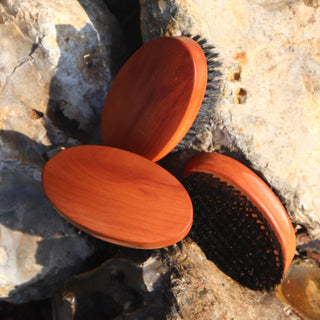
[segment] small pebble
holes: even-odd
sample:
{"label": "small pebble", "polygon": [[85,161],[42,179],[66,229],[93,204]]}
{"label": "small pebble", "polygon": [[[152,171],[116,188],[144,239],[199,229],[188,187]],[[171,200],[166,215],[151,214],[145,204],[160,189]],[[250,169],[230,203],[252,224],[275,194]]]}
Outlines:
{"label": "small pebble", "polygon": [[30,117],[35,120],[36,120],[43,117],[44,114],[42,114],[44,113],[35,109],[32,109],[30,112]]}
{"label": "small pebble", "polygon": [[228,80],[231,81],[239,81],[240,79],[240,75],[241,75],[239,70],[233,70],[229,72],[228,76]]}
{"label": "small pebble", "polygon": [[245,103],[247,94],[247,91],[246,90],[242,88],[238,88],[236,91],[235,96],[235,102],[236,104],[240,104]]}

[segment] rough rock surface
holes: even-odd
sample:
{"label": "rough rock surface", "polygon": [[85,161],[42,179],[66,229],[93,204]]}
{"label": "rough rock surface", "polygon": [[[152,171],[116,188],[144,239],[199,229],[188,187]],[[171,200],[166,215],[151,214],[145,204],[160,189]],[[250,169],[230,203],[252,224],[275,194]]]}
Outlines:
{"label": "rough rock surface", "polygon": [[173,320],[191,319],[196,320],[209,319],[248,320],[270,319],[285,320],[283,319],[297,320],[301,319],[293,311],[280,301],[275,292],[263,292],[253,291],[241,286],[218,269],[211,261],[207,260],[201,250],[194,242],[188,240],[182,242],[182,247],[169,257],[169,265],[174,272],[171,273],[171,280],[172,290],[176,303],[176,312],[172,311],[168,319]]}
{"label": "rough rock surface", "polygon": [[104,99],[113,76],[124,55],[121,32],[115,19],[109,12],[102,1],[48,1],[39,0],[18,1],[0,1],[0,108],[0,298],[17,303],[48,297],[64,279],[77,270],[83,261],[94,252],[94,248],[90,241],[67,223],[56,213],[44,195],[41,185],[41,171],[46,159],[61,148],[85,142],[96,143],[100,142],[98,124]]}
{"label": "rough rock surface", "polygon": [[[142,30],[144,41],[164,35],[200,34],[216,47],[221,65],[222,80],[221,85],[222,93],[218,102],[213,106],[214,130],[227,131],[233,142],[226,147],[237,149],[262,173],[283,199],[293,220],[306,226],[309,232],[315,236],[320,234],[320,202],[318,181],[320,176],[320,119],[319,83],[320,69],[319,49],[320,7],[318,1],[256,1],[238,0],[218,1],[183,0],[161,1],[141,0],[141,14]],[[210,144],[206,143],[202,149],[207,149]],[[213,134],[213,148],[215,143]]]}
{"label": "rough rock surface", "polygon": [[141,320],[150,319],[165,320],[167,311],[170,307],[170,303],[167,295],[169,291],[168,282],[169,273],[167,264],[163,263],[159,255],[153,255],[141,263],[137,262],[132,259],[122,258],[114,258],[107,261],[98,268],[86,273],[72,277],[66,281],[65,287],[63,293],[55,296],[53,305],[55,314],[57,320],[90,319],[119,319]]}
{"label": "rough rock surface", "polygon": [[177,245],[158,251],[154,251],[142,261],[134,259],[134,255],[141,258],[141,253],[135,252],[131,249],[121,256],[109,260],[94,270],[71,278],[67,280],[62,294],[57,294],[54,300],[54,311],[57,320],[68,320],[79,319],[80,314],[84,319],[95,318],[96,313],[105,318],[117,320],[123,319],[138,320],[152,319],[161,320],[179,320],[186,319],[191,320],[215,319],[258,320],[262,319],[289,320],[300,320],[299,316],[286,307],[282,301],[278,299],[275,293],[256,292],[245,288],[236,283],[222,272],[211,262],[207,260],[197,245],[188,239]]}

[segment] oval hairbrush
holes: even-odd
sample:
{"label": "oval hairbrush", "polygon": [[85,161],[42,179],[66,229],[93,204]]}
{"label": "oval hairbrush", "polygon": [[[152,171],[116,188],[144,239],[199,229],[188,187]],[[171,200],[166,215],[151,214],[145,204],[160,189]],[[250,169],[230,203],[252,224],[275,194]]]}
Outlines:
{"label": "oval hairbrush", "polygon": [[73,225],[93,236],[112,243],[133,248],[154,249],[171,245],[183,239],[191,228],[193,213],[192,204],[188,194],[179,181],[161,167],[151,161],[133,153],[109,147],[88,145],[74,147],[60,152],[51,158],[44,167],[42,177],[43,188],[48,198],[60,214]]}
{"label": "oval hairbrush", "polygon": [[196,118],[202,103],[206,90],[208,71],[206,57],[200,45],[189,37],[163,37],[149,42],[136,51],[124,65],[113,81],[106,98],[101,116],[101,135],[103,145],[110,146],[134,152],[153,161],[159,160],[175,148],[191,127]]}
{"label": "oval hairbrush", "polygon": [[225,155],[214,153],[198,153],[189,163],[184,171],[183,183],[190,195],[194,208],[194,225],[190,234],[210,259],[224,272],[242,284],[252,289],[270,289],[280,282],[283,274],[288,268],[294,256],[296,245],[294,229],[286,211],[280,201],[264,181],[248,168],[239,162]]}

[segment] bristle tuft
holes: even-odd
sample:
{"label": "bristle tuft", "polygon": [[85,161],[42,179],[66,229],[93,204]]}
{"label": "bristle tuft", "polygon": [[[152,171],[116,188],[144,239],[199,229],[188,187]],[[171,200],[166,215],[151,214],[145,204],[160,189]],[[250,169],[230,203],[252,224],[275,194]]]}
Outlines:
{"label": "bristle tuft", "polygon": [[279,283],[282,277],[284,267],[281,252],[281,247],[272,229],[259,210],[242,194],[231,186],[210,174],[202,173],[194,173],[184,178],[183,183],[191,197],[194,208],[194,223],[189,236],[199,245],[208,258],[214,262],[222,271],[243,285],[255,290],[269,290]]}
{"label": "bristle tuft", "polygon": [[207,42],[207,39],[201,37],[200,35],[192,36],[189,34],[185,34],[184,36],[190,37],[200,45],[205,55],[207,63],[208,71],[208,79],[206,91],[205,96],[203,100],[202,105],[193,125],[186,135],[178,145],[174,151],[183,150],[183,149],[192,148],[192,145],[196,138],[196,135],[201,133],[207,126],[212,124],[213,114],[213,109],[217,102],[221,92],[221,73],[219,70],[221,64],[218,59],[219,54],[215,51],[215,47]]}

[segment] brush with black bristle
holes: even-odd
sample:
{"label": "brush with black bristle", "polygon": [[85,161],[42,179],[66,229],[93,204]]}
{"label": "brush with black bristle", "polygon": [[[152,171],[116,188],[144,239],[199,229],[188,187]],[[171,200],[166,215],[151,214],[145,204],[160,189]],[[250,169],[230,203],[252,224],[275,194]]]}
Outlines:
{"label": "brush with black bristle", "polygon": [[102,144],[123,149],[139,154],[153,161],[158,161],[178,146],[178,150],[187,148],[197,133],[201,132],[206,125],[211,125],[212,117],[212,109],[219,94],[220,84],[219,62],[213,47],[208,45],[206,41],[198,36],[193,38],[183,36],[179,37],[163,37],[150,41],[137,50],[123,66],[111,85],[105,101],[101,119],[101,130]]}
{"label": "brush with black bristle", "polygon": [[214,153],[198,153],[190,162],[184,172],[183,183],[192,200],[194,209],[194,222],[190,235],[193,240],[197,242],[209,260],[213,261],[220,269],[232,278],[250,289],[269,290],[279,283],[284,273],[288,268],[293,258],[295,251],[295,233],[290,220],[280,201],[262,179],[241,163],[225,155]]}
{"label": "brush with black bristle", "polygon": [[199,35],[193,36],[189,34],[184,35],[196,41],[201,48],[205,55],[207,64],[208,72],[207,85],[205,95],[203,99],[201,107],[193,124],[185,136],[176,147],[173,151],[178,151],[192,148],[195,140],[197,139],[197,135],[201,134],[205,129],[211,131],[213,124],[213,110],[215,105],[216,105],[221,93],[221,73],[220,71],[221,63],[218,59],[218,54],[215,49],[214,45],[208,44],[207,38],[203,38]]}

